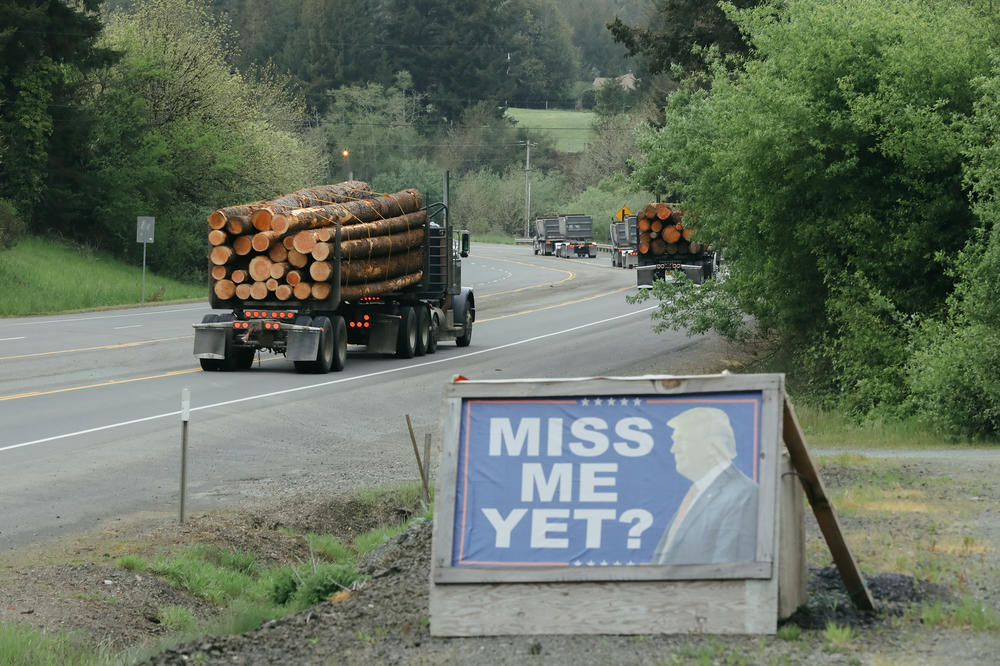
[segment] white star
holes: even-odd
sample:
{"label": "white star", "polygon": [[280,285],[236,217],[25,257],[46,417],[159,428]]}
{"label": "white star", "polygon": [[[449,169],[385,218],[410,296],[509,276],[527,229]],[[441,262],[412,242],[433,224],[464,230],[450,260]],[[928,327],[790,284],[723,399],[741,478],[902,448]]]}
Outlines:
{"label": "white star", "polygon": [[634,398],[633,403],[634,406],[638,406],[642,404],[641,401],[642,400],[638,397],[635,397],[637,398]]}
{"label": "white star", "polygon": [[588,567],[589,566],[594,566],[595,564],[596,563],[592,560],[591,560],[586,563]]}
{"label": "white star", "polygon": [[573,563],[573,566],[582,566],[582,562],[581,562],[578,560]]}
{"label": "white star", "polygon": [[614,566],[620,566],[623,564],[619,561],[615,561],[614,564]]}
{"label": "white star", "polygon": [[585,398],[584,397],[581,401],[581,404],[584,406],[588,406],[589,404],[589,399]]}
{"label": "white star", "polygon": [[594,401],[595,405],[597,406],[601,406],[602,404],[602,399],[600,398],[596,398]]}
{"label": "white star", "polygon": [[602,560],[600,564],[600,566],[608,566],[608,562],[606,560]]}
{"label": "white star", "polygon": [[636,564],[631,560],[626,563],[628,567],[629,566],[633,566]]}

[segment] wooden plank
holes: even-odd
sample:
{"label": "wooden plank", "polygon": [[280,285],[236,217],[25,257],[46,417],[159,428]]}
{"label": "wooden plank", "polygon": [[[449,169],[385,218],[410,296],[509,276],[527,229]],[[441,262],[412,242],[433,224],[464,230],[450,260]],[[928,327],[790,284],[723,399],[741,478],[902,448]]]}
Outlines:
{"label": "wooden plank", "polygon": [[779,529],[780,535],[778,555],[778,616],[779,620],[789,617],[808,600],[805,548],[804,495],[802,485],[797,482],[789,454],[786,450],[782,455]]}
{"label": "wooden plank", "polygon": [[830,502],[816,468],[808,452],[804,436],[791,403],[786,399],[784,403],[784,425],[783,436],[793,464],[829,549],[849,595],[856,607],[862,610],[874,610],[873,599],[865,583],[861,572],[847,544],[834,508]]}
{"label": "wooden plank", "polygon": [[525,584],[515,585],[432,585],[430,592],[431,635],[440,636],[575,634],[642,634],[665,633],[772,634],[776,632],[777,614],[762,610],[776,608],[777,579],[740,581],[683,581]]}

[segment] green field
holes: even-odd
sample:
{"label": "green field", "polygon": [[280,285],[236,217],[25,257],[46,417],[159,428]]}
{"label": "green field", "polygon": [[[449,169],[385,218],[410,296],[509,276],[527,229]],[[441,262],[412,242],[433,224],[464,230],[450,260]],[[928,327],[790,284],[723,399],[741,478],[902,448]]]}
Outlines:
{"label": "green field", "polygon": [[592,137],[591,126],[595,119],[594,113],[589,111],[508,108],[506,115],[516,121],[520,127],[545,133],[551,135],[556,142],[557,149],[564,152],[582,152]]}
{"label": "green field", "polygon": [[[126,265],[104,253],[32,237],[25,237],[14,248],[0,252],[0,284],[4,285],[4,296],[0,301],[0,316],[17,316],[66,312],[139,304],[142,300],[142,267]],[[154,275],[147,269],[145,277],[145,303],[207,298],[206,283],[188,284]]]}

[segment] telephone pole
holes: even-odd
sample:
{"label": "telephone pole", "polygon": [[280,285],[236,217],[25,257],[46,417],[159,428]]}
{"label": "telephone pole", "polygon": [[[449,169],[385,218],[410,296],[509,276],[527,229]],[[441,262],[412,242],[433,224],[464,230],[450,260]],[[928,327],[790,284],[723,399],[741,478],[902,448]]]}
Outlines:
{"label": "telephone pole", "polygon": [[526,149],[525,178],[525,239],[530,237],[529,229],[530,211],[530,150],[531,146],[536,145],[527,140],[519,142],[521,145],[525,145]]}

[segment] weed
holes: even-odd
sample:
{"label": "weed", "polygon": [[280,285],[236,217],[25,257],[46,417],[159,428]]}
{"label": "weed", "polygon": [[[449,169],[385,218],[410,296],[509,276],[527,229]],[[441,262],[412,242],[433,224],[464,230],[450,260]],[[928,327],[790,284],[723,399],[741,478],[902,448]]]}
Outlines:
{"label": "weed", "polygon": [[778,628],[776,635],[779,639],[787,641],[794,641],[800,639],[802,630],[798,625],[792,624],[787,624]]}
{"label": "weed", "polygon": [[193,611],[183,606],[172,605],[158,608],[157,616],[160,623],[169,630],[174,632],[188,630],[195,626],[197,619]]}
{"label": "weed", "polygon": [[132,554],[122,556],[116,559],[116,565],[128,570],[137,571],[143,571],[148,568],[148,564],[145,559],[137,555],[130,555]]}
{"label": "weed", "polygon": [[825,650],[834,651],[841,651],[849,648],[853,639],[853,632],[849,626],[840,626],[832,622],[829,622],[824,632],[824,637],[826,644]]}
{"label": "weed", "polygon": [[353,560],[353,556],[347,547],[340,539],[331,535],[327,535],[307,534],[305,537],[310,549],[329,561],[340,564],[345,564],[349,563]]}

